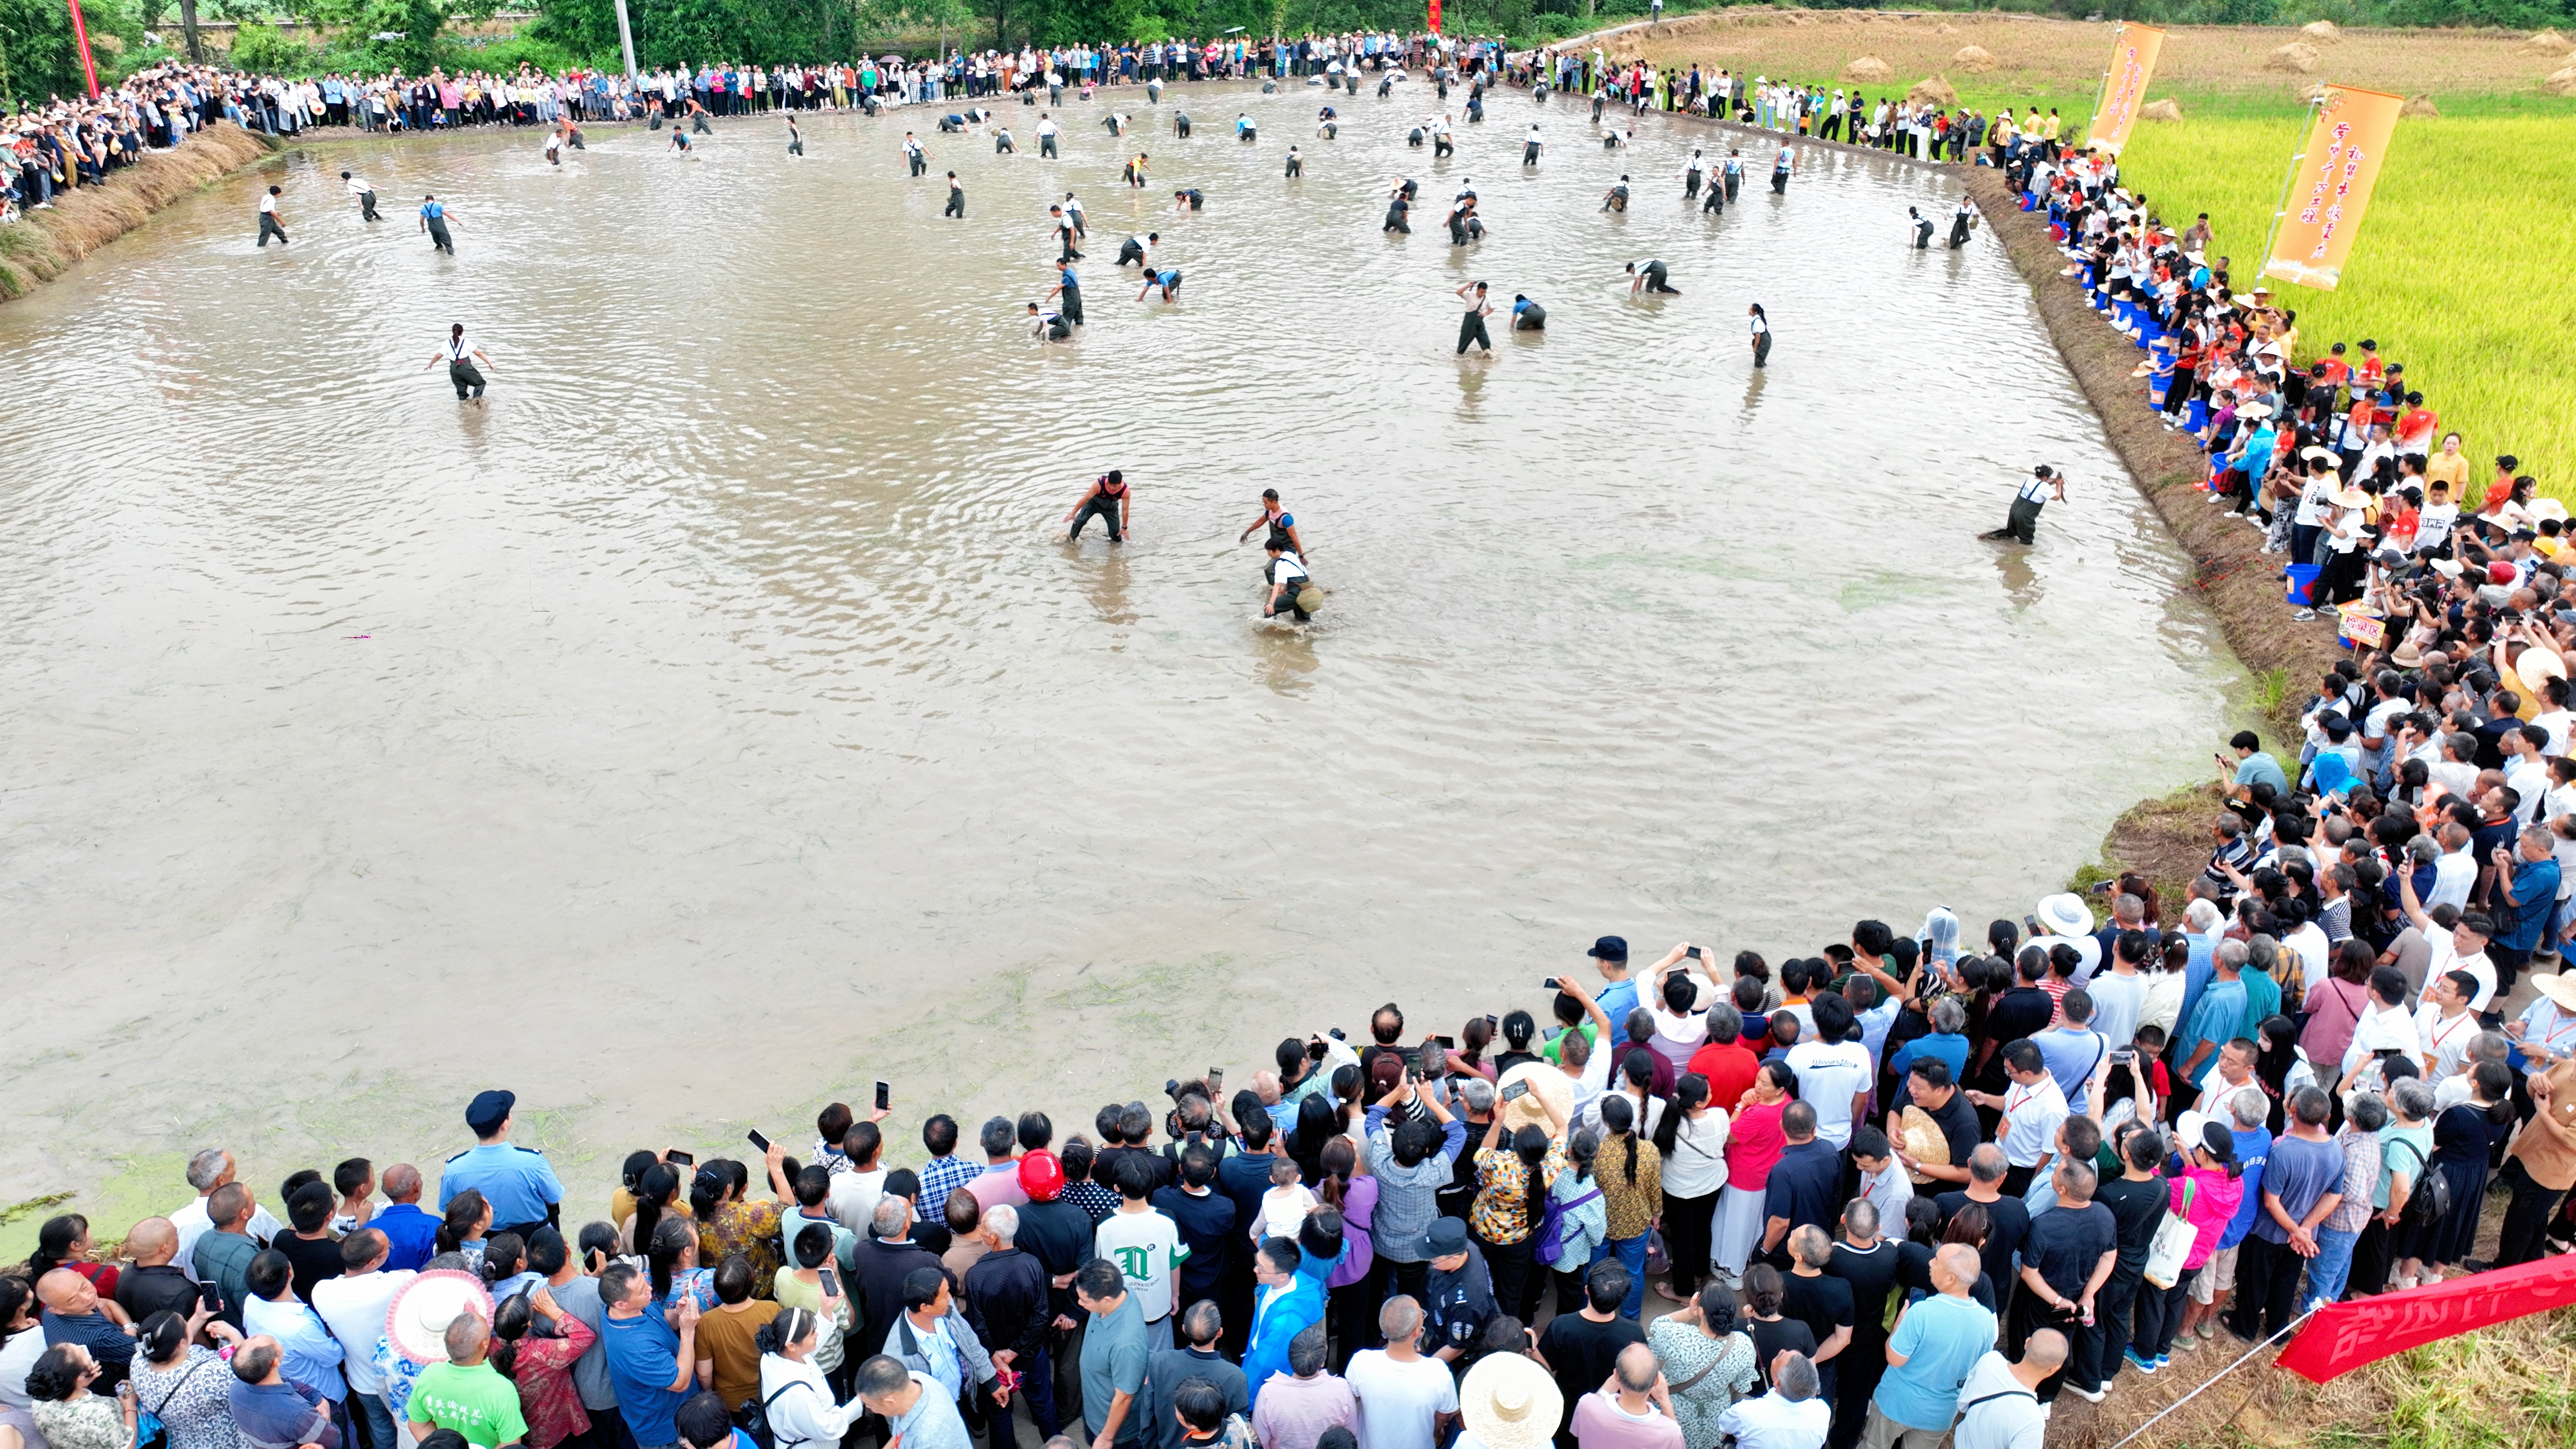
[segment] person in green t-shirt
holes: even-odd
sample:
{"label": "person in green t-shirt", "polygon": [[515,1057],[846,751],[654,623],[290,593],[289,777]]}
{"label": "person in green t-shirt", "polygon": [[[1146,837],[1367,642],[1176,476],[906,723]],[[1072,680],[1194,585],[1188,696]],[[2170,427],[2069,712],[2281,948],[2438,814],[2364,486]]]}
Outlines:
{"label": "person in green t-shirt", "polygon": [[469,1311],[458,1316],[444,1332],[449,1361],[426,1368],[414,1385],[405,1414],[409,1422],[453,1430],[478,1449],[497,1449],[523,1441],[527,1432],[517,1388],[486,1362],[491,1327]]}

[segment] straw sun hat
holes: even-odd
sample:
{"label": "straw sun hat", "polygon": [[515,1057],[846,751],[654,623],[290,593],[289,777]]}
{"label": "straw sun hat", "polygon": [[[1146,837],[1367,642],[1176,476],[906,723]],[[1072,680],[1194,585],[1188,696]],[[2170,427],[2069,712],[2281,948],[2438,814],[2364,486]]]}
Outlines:
{"label": "straw sun hat", "polygon": [[[1573,1084],[1556,1065],[1542,1061],[1519,1064],[1498,1078],[1497,1089],[1502,1124],[1507,1132],[1515,1132],[1522,1126],[1536,1126],[1553,1134],[1558,1130],[1555,1122],[1572,1120]],[[1525,1081],[1531,1089],[1509,1101],[1501,1101],[1500,1094]],[[1554,1122],[1541,1105],[1542,1101],[1551,1103],[1557,1108]]]}
{"label": "straw sun hat", "polygon": [[1494,1353],[1481,1358],[1465,1375],[1458,1390],[1459,1409],[1467,1431],[1487,1449],[1544,1449],[1552,1440],[1563,1406],[1563,1394],[1548,1371],[1519,1353]]}
{"label": "straw sun hat", "polygon": [[397,1291],[388,1308],[385,1335],[396,1351],[417,1364],[447,1362],[444,1332],[460,1313],[472,1313],[488,1321],[493,1317],[494,1305],[488,1289],[475,1274],[444,1269],[423,1272]]}

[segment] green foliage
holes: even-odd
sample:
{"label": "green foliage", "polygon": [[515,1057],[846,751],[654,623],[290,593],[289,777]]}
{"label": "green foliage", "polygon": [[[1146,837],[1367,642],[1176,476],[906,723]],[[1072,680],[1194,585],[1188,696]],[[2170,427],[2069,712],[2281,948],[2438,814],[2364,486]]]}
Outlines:
{"label": "green foliage", "polygon": [[[40,102],[50,96],[74,96],[84,92],[83,70],[64,0],[0,0],[0,99]],[[83,11],[101,84],[108,85],[151,53],[143,45],[144,23],[135,0],[84,0]]]}
{"label": "green foliage", "polygon": [[316,54],[314,48],[300,41],[288,38],[275,28],[266,25],[244,24],[237,30],[229,56],[230,64],[237,69],[254,73],[292,75],[302,75]]}

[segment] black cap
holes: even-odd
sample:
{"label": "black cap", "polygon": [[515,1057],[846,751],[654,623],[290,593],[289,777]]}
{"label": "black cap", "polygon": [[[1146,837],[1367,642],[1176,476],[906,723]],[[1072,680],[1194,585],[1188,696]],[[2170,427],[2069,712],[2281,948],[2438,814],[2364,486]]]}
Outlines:
{"label": "black cap", "polygon": [[1425,1258],[1434,1259],[1456,1255],[1467,1251],[1467,1236],[1464,1220],[1453,1217],[1443,1216],[1434,1219],[1424,1236],[1422,1246]]}
{"label": "black cap", "polygon": [[509,1118],[515,1103],[515,1094],[506,1090],[493,1089],[480,1092],[473,1098],[466,1111],[466,1120],[469,1127],[478,1137],[488,1136],[499,1129]]}
{"label": "black cap", "polygon": [[1589,954],[1593,958],[1604,961],[1624,963],[1629,956],[1628,944],[1622,936],[1606,935],[1597,939]]}

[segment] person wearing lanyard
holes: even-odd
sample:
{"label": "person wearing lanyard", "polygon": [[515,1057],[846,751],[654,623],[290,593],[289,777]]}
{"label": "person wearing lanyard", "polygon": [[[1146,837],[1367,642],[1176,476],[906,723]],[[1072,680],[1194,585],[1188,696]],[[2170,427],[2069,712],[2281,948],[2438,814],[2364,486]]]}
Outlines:
{"label": "person wearing lanyard", "polygon": [[1981,536],[1990,540],[2011,540],[2027,545],[2035,543],[2035,525],[2045,504],[2050,501],[2065,502],[2065,480],[2062,474],[2048,465],[2034,467],[2032,476],[2021,484],[2009,511],[2007,525]]}
{"label": "person wearing lanyard", "polygon": [[451,335],[434,356],[429,366],[433,369],[443,361],[448,366],[450,378],[460,400],[482,400],[486,380],[474,363],[477,358],[486,366],[490,366],[488,357],[470,343],[460,322],[451,325]]}
{"label": "person wearing lanyard", "polygon": [[2523,1071],[2545,1070],[2559,1062],[2576,1056],[2576,979],[2562,973],[2547,976],[2535,975],[2531,983],[2541,996],[2528,1005],[2518,1019],[2504,1026],[2504,1034],[2511,1040],[2519,1059],[2512,1064]]}

